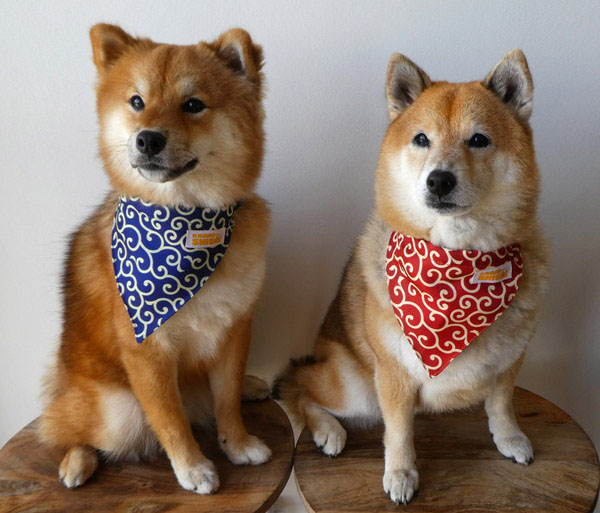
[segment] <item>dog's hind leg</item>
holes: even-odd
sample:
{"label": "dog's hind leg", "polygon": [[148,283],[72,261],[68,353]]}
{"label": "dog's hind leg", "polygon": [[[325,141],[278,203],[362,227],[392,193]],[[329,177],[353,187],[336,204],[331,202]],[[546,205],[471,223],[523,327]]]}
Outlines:
{"label": "dog's hind leg", "polygon": [[86,446],[75,446],[68,450],[59,467],[59,480],[68,488],[76,488],[86,482],[94,473],[98,466],[98,456],[97,452],[94,448]]}
{"label": "dog's hind leg", "polygon": [[340,454],[345,445],[347,435],[346,431],[335,417],[324,408],[312,401],[305,401],[304,410],[307,426],[313,435],[313,439],[319,450],[330,457],[334,457]]}
{"label": "dog's hind leg", "polygon": [[281,398],[288,411],[296,421],[307,426],[311,432],[315,443],[321,451],[330,456],[336,456],[343,450],[346,439],[346,431],[335,417],[368,417],[378,413],[377,398],[374,390],[372,377],[357,361],[351,351],[344,344],[319,337],[316,346],[318,350],[316,356],[292,361],[287,369],[276,381],[273,391],[274,398]]}
{"label": "dog's hind leg", "polygon": [[58,474],[61,482],[68,488],[75,488],[81,486],[91,477],[98,467],[98,453],[94,447],[93,434],[96,425],[100,424],[95,394],[92,387],[69,385],[67,379],[62,383],[53,375],[47,378],[48,382],[52,381],[55,388],[37,426],[40,441],[52,447],[66,449],[66,453],[60,465]]}

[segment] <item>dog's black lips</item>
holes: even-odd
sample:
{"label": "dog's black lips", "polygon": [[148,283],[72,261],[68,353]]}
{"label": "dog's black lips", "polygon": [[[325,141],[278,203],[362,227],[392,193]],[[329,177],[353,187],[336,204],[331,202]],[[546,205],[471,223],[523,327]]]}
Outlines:
{"label": "dog's black lips", "polygon": [[150,162],[138,164],[137,168],[141,168],[147,171],[158,171],[162,172],[166,174],[169,180],[178,177],[187,172],[193,169],[198,163],[198,159],[192,159],[186,164],[182,167],[173,169],[158,165],[154,163]]}
{"label": "dog's black lips", "polygon": [[461,206],[451,202],[438,201],[434,200],[430,200],[428,201],[427,202],[427,206],[431,208],[433,208],[437,210],[451,210],[457,208],[461,208]]}
{"label": "dog's black lips", "polygon": [[140,164],[137,166],[143,168],[147,171],[165,171],[170,174],[179,176],[192,170],[198,163],[198,159],[192,159],[184,166],[179,168],[173,169],[168,167],[160,166],[152,162],[148,162],[143,164]]}

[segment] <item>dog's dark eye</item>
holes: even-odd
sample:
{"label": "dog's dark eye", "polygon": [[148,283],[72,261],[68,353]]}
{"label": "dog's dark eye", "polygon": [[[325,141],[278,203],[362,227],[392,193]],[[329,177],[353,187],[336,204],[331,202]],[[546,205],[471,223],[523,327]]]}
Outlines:
{"label": "dog's dark eye", "polygon": [[419,133],[414,137],[412,142],[416,145],[422,147],[428,147],[430,146],[430,142],[426,135],[423,133]]}
{"label": "dog's dark eye", "polygon": [[472,148],[483,148],[488,146],[492,143],[489,138],[483,134],[479,133],[475,133],[468,142],[468,146]]}
{"label": "dog's dark eye", "polygon": [[129,102],[133,109],[137,111],[141,111],[143,110],[145,106],[144,102],[140,96],[139,95],[135,95],[130,98]]}
{"label": "dog's dark eye", "polygon": [[200,112],[205,109],[206,105],[198,98],[192,97],[183,103],[181,108],[185,112],[195,114]]}

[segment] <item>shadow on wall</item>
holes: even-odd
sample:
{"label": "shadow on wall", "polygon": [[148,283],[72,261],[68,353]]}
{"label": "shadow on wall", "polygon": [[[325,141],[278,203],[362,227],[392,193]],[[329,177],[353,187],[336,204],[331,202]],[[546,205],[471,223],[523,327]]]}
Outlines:
{"label": "shadow on wall", "polygon": [[[538,332],[529,349],[519,380],[520,384],[544,395],[555,402],[576,419],[594,440],[600,440],[600,392],[588,384],[596,382],[600,373],[600,345],[593,335],[600,329],[600,283],[595,275],[600,259],[600,240],[592,226],[600,217],[600,209],[590,190],[582,196],[581,186],[576,181],[572,183],[580,188],[576,191],[561,191],[561,197],[567,198],[580,197],[582,201],[563,203],[555,199],[552,204],[543,206],[540,213],[544,229],[552,244],[552,275]],[[590,358],[590,353],[594,353],[595,358]]]}

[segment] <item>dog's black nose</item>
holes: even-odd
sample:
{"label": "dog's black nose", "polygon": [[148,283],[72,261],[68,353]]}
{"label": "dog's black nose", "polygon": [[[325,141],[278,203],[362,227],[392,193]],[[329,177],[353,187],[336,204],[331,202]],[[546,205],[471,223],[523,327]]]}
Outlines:
{"label": "dog's black nose", "polygon": [[161,152],[164,148],[166,144],[166,137],[160,132],[148,130],[143,130],[138,135],[136,139],[136,145],[139,152],[148,155],[149,158]]}
{"label": "dog's black nose", "polygon": [[429,191],[440,199],[451,192],[455,187],[457,182],[454,174],[450,171],[434,170],[427,176],[427,187]]}

